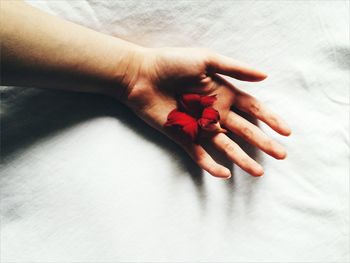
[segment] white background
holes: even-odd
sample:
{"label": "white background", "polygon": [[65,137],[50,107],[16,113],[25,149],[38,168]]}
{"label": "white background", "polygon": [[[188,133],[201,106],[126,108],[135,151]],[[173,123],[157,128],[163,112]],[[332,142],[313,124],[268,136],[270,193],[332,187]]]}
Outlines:
{"label": "white background", "polygon": [[162,135],[145,125],[127,109],[111,99],[86,94],[14,88],[2,88],[1,118],[2,131],[1,206],[1,260],[21,262],[84,262],[150,261],[281,262],[343,262],[349,260],[349,73],[350,64],[349,37],[349,1],[143,1],[39,1],[31,0],[30,4],[56,15],[100,31],[151,47],[168,46],[203,46],[258,67],[270,75],[265,82],[252,84],[231,80],[235,85],[252,93],[285,118],[294,131],[290,138],[282,138],[260,123],[263,130],[285,146],[288,151],[288,159],[278,161],[247,145],[241,145],[265,167],[265,176],[254,179],[233,165],[233,179],[226,181],[216,179],[198,169],[184,152]]}

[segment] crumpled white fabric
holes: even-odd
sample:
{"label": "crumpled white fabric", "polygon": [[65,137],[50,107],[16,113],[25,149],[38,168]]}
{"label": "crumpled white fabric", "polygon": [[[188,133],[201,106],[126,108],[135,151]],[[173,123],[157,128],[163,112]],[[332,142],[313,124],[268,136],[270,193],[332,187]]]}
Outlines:
{"label": "crumpled white fabric", "polygon": [[56,15],[100,31],[149,47],[172,46],[204,46],[255,66],[269,74],[267,81],[253,84],[232,80],[235,85],[252,93],[285,118],[294,131],[291,137],[283,138],[261,123],[261,129],[288,148],[288,159],[278,161],[246,145],[241,145],[265,167],[265,175],[261,178],[253,178],[234,165],[232,180],[225,181],[214,178],[198,169],[184,152],[162,135],[148,127],[124,107],[110,99],[92,95],[7,87],[2,88],[1,111],[2,140],[1,197],[1,262],[118,262],[122,261],[145,262],[171,261],[182,262],[344,262],[349,260],[349,74],[350,61],[349,40],[349,1],[82,1],[44,1],[30,0],[30,4]]}

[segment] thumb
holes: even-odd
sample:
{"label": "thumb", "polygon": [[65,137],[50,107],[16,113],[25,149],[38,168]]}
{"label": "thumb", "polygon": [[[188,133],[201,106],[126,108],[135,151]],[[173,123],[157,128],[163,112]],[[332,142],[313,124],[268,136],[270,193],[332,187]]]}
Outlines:
{"label": "thumb", "polygon": [[267,76],[266,74],[252,68],[240,62],[234,60],[230,58],[216,53],[209,54],[208,70],[212,73],[217,73],[229,76],[239,80],[255,82],[264,80]]}

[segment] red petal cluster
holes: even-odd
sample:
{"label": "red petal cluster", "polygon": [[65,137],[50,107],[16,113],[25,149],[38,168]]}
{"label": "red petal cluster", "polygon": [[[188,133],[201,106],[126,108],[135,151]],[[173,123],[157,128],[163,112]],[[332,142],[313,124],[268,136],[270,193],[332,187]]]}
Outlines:
{"label": "red petal cluster", "polygon": [[163,125],[166,127],[172,127],[177,129],[180,133],[191,141],[196,142],[200,130],[211,132],[220,130],[216,124],[219,122],[220,116],[218,111],[211,107],[216,99],[216,95],[209,96],[205,96],[197,94],[184,94],[178,98],[178,109],[175,109],[170,112],[167,118],[167,122]]}

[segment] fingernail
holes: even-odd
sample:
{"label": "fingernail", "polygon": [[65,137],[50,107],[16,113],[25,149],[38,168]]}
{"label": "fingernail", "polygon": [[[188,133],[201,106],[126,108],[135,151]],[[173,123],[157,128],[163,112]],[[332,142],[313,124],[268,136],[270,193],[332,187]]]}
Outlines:
{"label": "fingernail", "polygon": [[284,147],[275,141],[273,141],[272,146],[275,157],[275,158],[280,159],[284,159],[286,156],[286,151]]}
{"label": "fingernail", "polygon": [[230,171],[229,174],[225,177],[222,178],[224,179],[228,179],[232,177],[232,175]]}
{"label": "fingernail", "polygon": [[264,79],[265,79],[269,76],[265,73],[263,72],[260,72]]}
{"label": "fingernail", "polygon": [[285,136],[287,136],[291,135],[292,131],[290,127],[283,121],[281,124],[282,128],[281,134]]}
{"label": "fingernail", "polygon": [[262,166],[258,165],[256,168],[253,176],[258,177],[262,176],[264,174],[264,170],[263,170]]}

